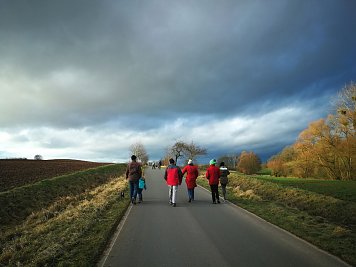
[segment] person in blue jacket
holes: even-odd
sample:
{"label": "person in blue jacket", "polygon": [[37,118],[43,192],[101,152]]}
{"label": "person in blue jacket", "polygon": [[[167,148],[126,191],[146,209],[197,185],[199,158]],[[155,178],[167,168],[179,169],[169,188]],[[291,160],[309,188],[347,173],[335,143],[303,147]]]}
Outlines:
{"label": "person in blue jacket", "polygon": [[146,182],[144,177],[141,177],[139,180],[138,190],[138,194],[139,200],[138,202],[140,203],[143,201],[142,192],[144,188],[146,190],[147,189],[146,186]]}

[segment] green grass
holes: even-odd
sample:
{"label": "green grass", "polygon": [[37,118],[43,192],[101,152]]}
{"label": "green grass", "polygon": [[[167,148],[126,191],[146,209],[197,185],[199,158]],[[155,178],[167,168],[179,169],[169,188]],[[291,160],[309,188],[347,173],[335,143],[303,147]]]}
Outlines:
{"label": "green grass", "polygon": [[[248,176],[234,173],[229,176],[230,181],[227,190],[229,200],[245,209],[250,211],[270,222],[298,236],[335,255],[352,264],[356,265],[356,203],[349,200],[348,194],[356,194],[356,191],[353,186],[345,190],[345,184],[340,181],[333,181],[335,186],[330,186],[330,181],[319,181],[314,184],[315,180],[302,180],[286,178],[270,178],[272,177]],[[206,179],[198,179],[199,183],[209,189]],[[320,189],[323,186],[329,189]]]}
{"label": "green grass", "polygon": [[265,168],[257,172],[258,175],[272,175],[272,170],[267,168]]}
{"label": "green grass", "polygon": [[329,196],[334,197],[338,199],[349,201],[356,202],[356,181],[344,181],[330,180],[310,179],[290,178],[286,178],[263,176],[253,176],[256,178],[279,184],[279,185],[293,187]]}
{"label": "green grass", "polygon": [[[25,193],[23,200],[18,193],[13,194],[19,202],[18,207],[26,208],[26,200],[31,200],[41,205],[41,208],[37,207],[27,216],[16,223],[9,219],[5,220],[8,224],[2,226],[0,238],[0,266],[94,266],[99,259],[107,243],[129,204],[128,198],[122,199],[118,197],[118,191],[127,190],[127,183],[122,175],[126,166],[117,165],[116,167],[108,166],[89,171],[81,172],[67,176],[58,177],[32,186],[40,190],[31,197]],[[55,188],[59,191],[56,198],[44,204],[44,195],[51,194]],[[29,186],[28,191],[32,193],[34,189]],[[60,190],[61,187],[70,188],[70,190]],[[12,197],[11,191],[4,196]],[[24,193],[23,188],[19,191]],[[8,212],[9,216],[13,214]]]}

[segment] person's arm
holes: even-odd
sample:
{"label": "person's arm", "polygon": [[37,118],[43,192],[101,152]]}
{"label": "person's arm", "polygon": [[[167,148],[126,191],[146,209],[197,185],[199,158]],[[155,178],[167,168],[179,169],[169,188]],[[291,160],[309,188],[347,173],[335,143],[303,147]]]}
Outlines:
{"label": "person's arm", "polygon": [[142,176],[143,178],[145,175],[145,168],[141,166]]}
{"label": "person's arm", "polygon": [[165,171],[164,179],[167,180],[167,174],[168,166]]}
{"label": "person's arm", "polygon": [[181,170],[178,166],[178,172],[179,184],[183,183],[182,182],[183,175]]}
{"label": "person's arm", "polygon": [[187,166],[185,166],[182,171],[182,175],[184,176],[184,175],[187,171]]}
{"label": "person's arm", "polygon": [[140,178],[143,177],[143,168],[141,164],[139,164],[139,176]]}
{"label": "person's arm", "polygon": [[126,179],[128,179],[129,169],[129,165],[128,163],[126,170]]}
{"label": "person's arm", "polygon": [[197,166],[196,171],[196,179],[199,175],[199,171]]}

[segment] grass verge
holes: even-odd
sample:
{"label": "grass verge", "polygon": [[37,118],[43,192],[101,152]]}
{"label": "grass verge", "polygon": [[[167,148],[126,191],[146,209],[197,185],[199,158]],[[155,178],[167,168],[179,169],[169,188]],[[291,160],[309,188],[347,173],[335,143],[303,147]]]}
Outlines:
{"label": "grass verge", "polygon": [[329,180],[311,179],[289,178],[283,177],[259,176],[253,176],[256,178],[279,184],[285,187],[293,187],[325,195],[333,197],[339,199],[349,201],[356,202],[356,181],[347,181]]}
{"label": "grass verge", "polygon": [[[229,178],[230,180],[227,190],[229,201],[294,234],[356,266],[356,230],[355,226],[356,210],[356,203],[339,199],[326,195],[296,188],[261,179],[243,175],[235,174],[231,174]],[[209,187],[206,179],[198,179],[199,184],[209,189]]]}
{"label": "grass verge", "polygon": [[123,176],[109,179],[79,193],[65,195],[58,198],[45,207],[32,213],[19,223],[10,227],[3,227],[0,238],[0,266],[94,266],[99,259],[108,241],[128,206],[130,200],[119,198],[118,192],[127,189],[127,184]]}

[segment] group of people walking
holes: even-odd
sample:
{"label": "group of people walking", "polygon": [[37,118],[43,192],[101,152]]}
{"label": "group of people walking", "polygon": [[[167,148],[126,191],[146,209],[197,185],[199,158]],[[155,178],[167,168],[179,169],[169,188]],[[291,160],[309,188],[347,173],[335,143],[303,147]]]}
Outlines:
{"label": "group of people walking", "polygon": [[[194,201],[194,190],[197,185],[196,180],[199,175],[198,167],[194,165],[192,160],[188,160],[188,164],[184,167],[182,171],[179,167],[175,165],[175,161],[171,158],[168,163],[170,163],[165,172],[165,176],[164,177],[169,187],[169,202],[172,206],[176,207],[176,195],[178,187],[181,184],[184,174],[186,174],[186,182],[188,193],[188,202]],[[209,166],[206,172],[206,178],[208,179],[211,190],[213,204],[220,203],[220,200],[218,188],[220,183],[222,190],[224,200],[226,200],[226,187],[228,183],[228,176],[230,173],[223,162],[220,163],[220,168],[216,166],[216,161],[217,160],[213,159],[209,161]]]}
{"label": "group of people walking", "polygon": [[158,163],[154,162],[152,164],[152,169],[156,169],[156,166],[159,170],[160,169],[162,165],[162,161],[160,160]]}
{"label": "group of people walking", "polygon": [[[194,164],[192,160],[188,160],[188,164],[182,169],[176,165],[174,159],[171,158],[165,172],[164,177],[169,189],[169,204],[176,208],[176,198],[179,184],[181,185],[184,175],[186,174],[185,182],[186,182],[188,193],[188,202],[194,201],[194,190],[197,186],[196,181],[199,175],[198,167]],[[205,177],[208,179],[211,190],[213,204],[220,203],[219,190],[219,182],[221,186],[224,200],[226,200],[226,187],[228,183],[228,176],[230,173],[223,162],[220,163],[220,167],[216,167],[217,160],[213,159],[209,161],[209,166],[206,172]],[[142,202],[142,190],[146,188],[146,182],[144,178],[141,164],[136,161],[136,156],[132,154],[131,159],[132,160],[128,165],[126,171],[126,177],[129,181],[130,189],[130,196],[132,204],[136,204],[137,194],[139,197],[139,202]]]}

